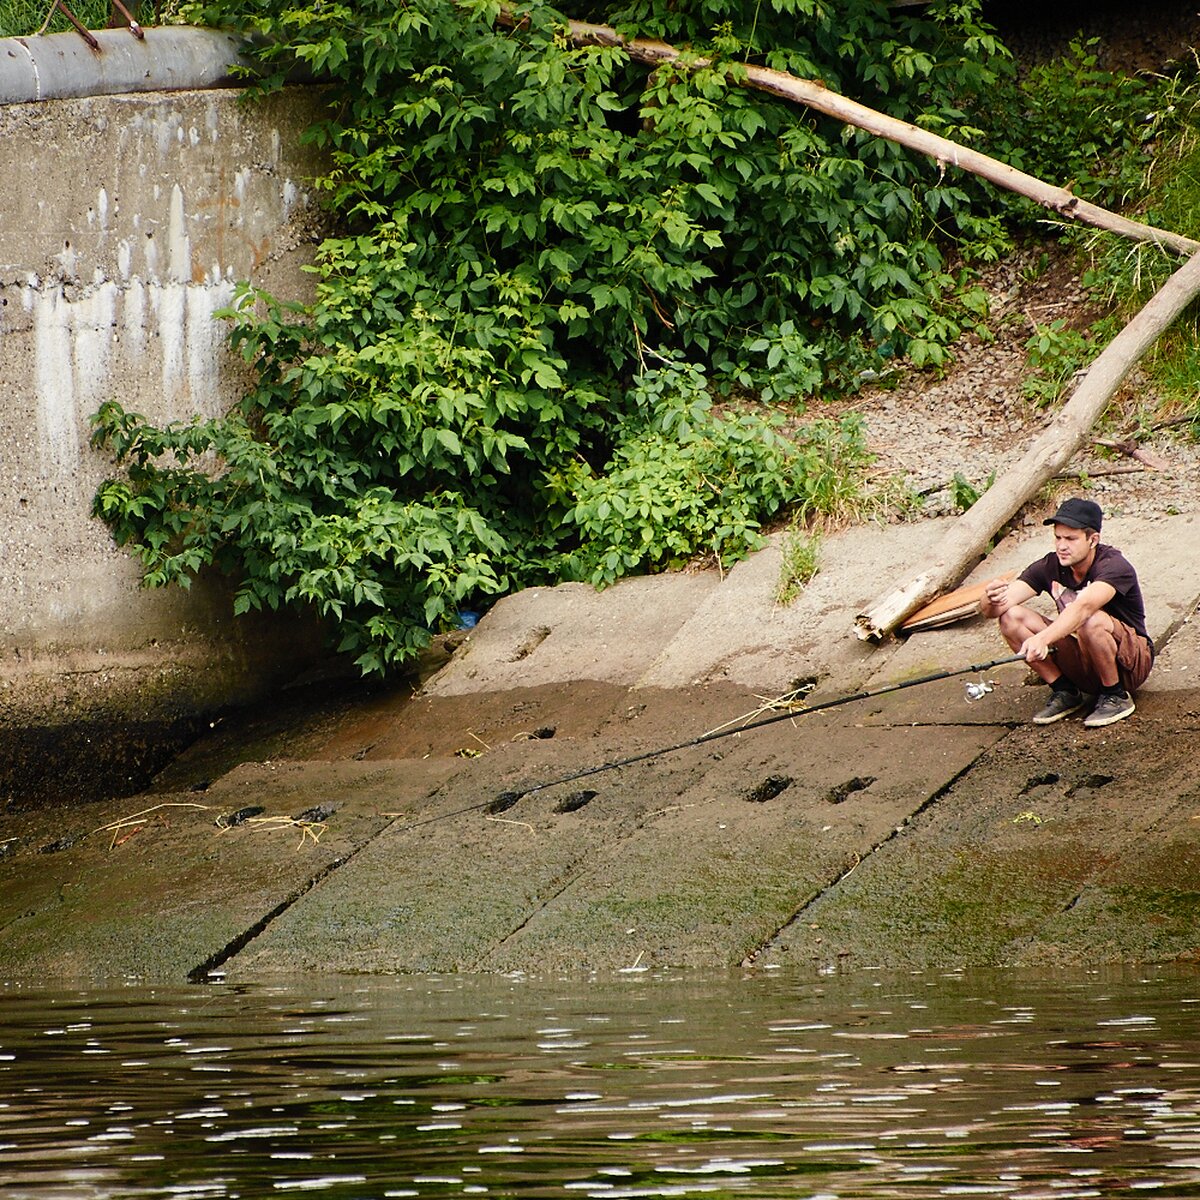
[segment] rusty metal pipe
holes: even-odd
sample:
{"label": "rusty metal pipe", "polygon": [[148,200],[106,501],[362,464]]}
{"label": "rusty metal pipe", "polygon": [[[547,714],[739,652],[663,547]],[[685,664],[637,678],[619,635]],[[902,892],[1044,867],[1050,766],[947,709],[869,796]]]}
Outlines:
{"label": "rusty metal pipe", "polygon": [[145,35],[142,28],[132,14],[120,0],[112,0],[113,7],[119,11],[125,18],[128,23],[129,30],[136,37],[143,40]]}
{"label": "rusty metal pipe", "polygon": [[181,90],[247,86],[245,78],[234,74],[234,67],[242,63],[239,52],[241,41],[236,35],[195,28],[176,26],[143,29],[144,38],[131,38],[126,28],[102,29],[89,34],[98,44],[98,53],[71,32],[34,37],[0,39],[0,104],[137,92]]}
{"label": "rusty metal pipe", "polygon": [[56,0],[56,6],[74,27],[93,51],[100,53],[100,44],[96,38],[68,7],[64,0]]}

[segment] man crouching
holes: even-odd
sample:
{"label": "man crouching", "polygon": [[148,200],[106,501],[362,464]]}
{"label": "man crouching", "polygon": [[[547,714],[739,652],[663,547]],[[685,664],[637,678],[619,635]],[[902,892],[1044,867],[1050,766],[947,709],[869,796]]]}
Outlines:
{"label": "man crouching", "polygon": [[[1133,695],[1151,671],[1155,651],[1145,626],[1145,609],[1137,573],[1118,549],[1099,543],[1103,512],[1094,501],[1074,498],[1064,501],[1054,515],[1042,523],[1054,526],[1055,551],[1029,565],[1012,583],[997,578],[987,582],[980,612],[998,619],[1000,631],[1012,649],[1024,657],[1032,669],[1053,691],[1047,704],[1031,718],[1035,724],[1051,724],[1092,705],[1082,724],[1088,728],[1102,727],[1124,719],[1135,711]],[[1052,596],[1059,614],[1051,621],[1024,603],[1039,592]]]}

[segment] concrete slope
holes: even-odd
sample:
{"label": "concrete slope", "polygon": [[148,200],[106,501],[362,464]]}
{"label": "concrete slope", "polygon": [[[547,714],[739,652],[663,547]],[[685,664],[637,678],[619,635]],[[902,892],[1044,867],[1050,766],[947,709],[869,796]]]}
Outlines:
{"label": "concrete slope", "polygon": [[1200,808],[1194,761],[1200,733],[1195,692],[1178,691],[1141,705],[1136,718],[1106,730],[1086,731],[1076,721],[1046,730],[1024,724],[992,747],[928,809],[917,814],[855,869],[797,912],[794,921],[756,955],[758,964],[825,969],[849,966],[912,969],[999,965],[1085,965],[1114,962],[1200,958],[1200,865],[1195,824]]}
{"label": "concrete slope", "polygon": [[830,725],[781,726],[717,749],[681,755],[667,767],[653,762],[528,796],[499,815],[469,806],[488,800],[494,771],[477,764],[470,776],[455,777],[455,799],[438,798],[445,819],[395,823],[359,855],[352,871],[339,871],[279,918],[228,969],[233,978],[313,969],[328,961],[328,929],[340,929],[339,965],[365,972],[611,970],[648,963],[722,967],[737,964],[834,880],[861,861],[940,786],[971,763],[1001,732],[980,727],[949,730],[935,753],[914,752],[907,730],[878,729],[853,733],[854,757],[830,753]]}
{"label": "concrete slope", "polygon": [[[994,659],[1009,652],[992,623],[978,619],[874,646],[854,637],[854,614],[906,578],[935,548],[948,520],[903,525],[864,525],[827,536],[817,577],[791,605],[782,608],[774,599],[781,563],[780,537],[721,577],[716,571],[626,580],[602,593],[582,583],[533,589],[505,598],[488,615],[449,664],[425,686],[426,695],[438,697],[486,693],[552,682],[599,680],[626,687],[670,689],[728,683],[768,696],[781,696],[803,681],[818,683],[815,695],[825,697],[912,676]],[[1188,514],[1155,518],[1110,518],[1104,540],[1125,549],[1139,570],[1147,603],[1149,632],[1161,643],[1195,607],[1200,573],[1188,548],[1200,542],[1200,520]],[[1050,530],[1034,524],[1003,540],[965,580],[975,582],[1028,563],[1053,548]]]}
{"label": "concrete slope", "polygon": [[[240,766],[204,792],[126,799],[56,813],[50,829],[44,812],[6,817],[0,870],[0,975],[7,980],[146,978],[178,981],[214,970],[329,875],[341,868],[395,819],[387,814],[432,791],[462,764],[454,760],[381,764],[344,763],[259,763]],[[324,951],[328,960],[336,960],[337,928],[326,929]]]}
{"label": "concrete slope", "polygon": [[867,524],[828,535],[820,551],[820,572],[794,602],[784,608],[775,599],[782,562],[782,535],[772,538],[768,547],[735,566],[715,589],[708,594],[638,679],[637,686],[670,688],[724,681],[776,695],[791,691],[798,680],[827,680],[841,689],[855,689],[892,654],[894,646],[867,646],[852,635],[856,609],[887,587],[899,565],[917,561],[930,552],[947,523],[943,520],[906,525]]}
{"label": "concrete slope", "polygon": [[531,588],[501,599],[445,667],[424,687],[425,694],[437,697],[465,695],[552,683],[588,680],[631,686],[645,671],[648,664],[675,637],[699,605],[721,587],[721,578],[715,570],[626,579],[602,591],[583,583],[569,583],[550,588]]}
{"label": "concrete slope", "polygon": [[[732,570],[631,580],[601,593],[579,585],[529,591],[498,604],[417,696],[380,696],[339,718],[328,712],[292,744],[275,737],[270,759],[228,768],[205,790],[190,792],[184,763],[171,769],[171,792],[55,813],[9,814],[0,843],[0,972],[5,977],[200,977],[216,969],[241,980],[316,969],[361,972],[619,970],[666,964],[727,967],[743,963],[821,972],[855,966],[924,967],[1195,956],[1200,860],[1194,852],[1200,652],[1193,518],[1111,522],[1110,539],[1126,546],[1141,571],[1162,656],[1130,722],[1086,732],[1076,719],[1042,730],[1026,723],[1043,695],[1021,663],[992,670],[993,692],[968,704],[960,674],[893,691],[891,685],[1003,655],[994,624],[978,620],[876,647],[853,638],[852,616],[931,550],[937,526],[858,528],[828,538],[819,579],[786,611],[773,605],[777,547]],[[1001,545],[975,574],[981,578],[1044,553],[1050,532],[1036,525]],[[802,674],[816,679],[821,700],[885,691],[820,710],[784,711],[774,701]],[[210,777],[214,760],[200,752],[197,765]]]}
{"label": "concrete slope", "polygon": [[[1200,956],[1200,855],[1196,851],[1198,714],[1196,694],[1200,628],[1194,618],[1200,598],[1200,570],[1189,548],[1197,544],[1197,521],[1187,515],[1110,521],[1104,539],[1124,548],[1139,569],[1148,607],[1148,626],[1161,651],[1133,720],[1090,732],[1075,719],[1043,730],[1025,723],[1046,693],[1021,664],[992,671],[997,689],[971,710],[975,720],[1011,720],[1015,727],[932,805],[903,826],[849,877],[838,881],[797,913],[793,923],[762,949],[757,961],[779,965],[879,965],[893,967],[1082,963]],[[992,624],[978,619],[911,638],[889,663],[890,673],[919,672],[940,661],[969,663],[1004,651]],[[923,688],[897,694],[867,710],[866,722],[927,728],[962,714],[962,697]],[[979,579],[1028,561],[1046,546],[1045,529],[1007,540],[973,576]]]}
{"label": "concrete slope", "polygon": [[781,566],[780,536],[723,575],[715,570],[628,579],[600,592],[585,583],[531,589],[503,598],[472,633],[448,665],[424,686],[426,696],[461,696],[557,682],[592,680],[639,688],[676,688],[724,683],[775,695],[791,690],[797,680],[825,679],[840,685],[857,686],[891,656],[896,646],[872,647],[859,642],[852,634],[854,610],[884,587],[897,563],[915,561],[931,550],[945,522],[931,521],[908,525],[871,525],[850,528],[828,537],[822,552],[820,573],[795,602],[784,608],[774,599]]}

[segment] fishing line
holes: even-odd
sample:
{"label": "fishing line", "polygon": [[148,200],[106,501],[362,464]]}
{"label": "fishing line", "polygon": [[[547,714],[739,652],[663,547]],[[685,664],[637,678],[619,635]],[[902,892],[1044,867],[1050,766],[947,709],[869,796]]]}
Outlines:
{"label": "fishing line", "polygon": [[1023,654],[1011,654],[990,661],[938,672],[808,705],[800,709],[784,711],[743,725],[723,728],[683,742],[582,769],[518,791],[505,791],[486,805],[489,813],[503,812],[524,797],[540,791],[606,771],[646,761],[663,755],[698,746],[726,737],[740,734],[856,701],[866,699],[968,673],[982,673],[994,667],[1023,660]]}

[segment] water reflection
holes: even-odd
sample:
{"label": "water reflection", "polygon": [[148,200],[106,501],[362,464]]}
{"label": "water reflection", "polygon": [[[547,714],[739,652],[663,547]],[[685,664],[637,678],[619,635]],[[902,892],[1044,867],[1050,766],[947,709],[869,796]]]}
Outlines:
{"label": "water reflection", "polygon": [[50,992],[11,987],[0,992],[0,1193],[5,1197],[256,1197],[307,1191],[327,1197],[548,1196],[878,1197],[983,1196],[1043,1198],[1200,1193],[1200,1039],[1195,1032],[1200,976],[1162,973],[1150,978],[860,975],[812,982],[769,976],[636,976],[572,982],[502,978],[297,981],[273,986]]}

